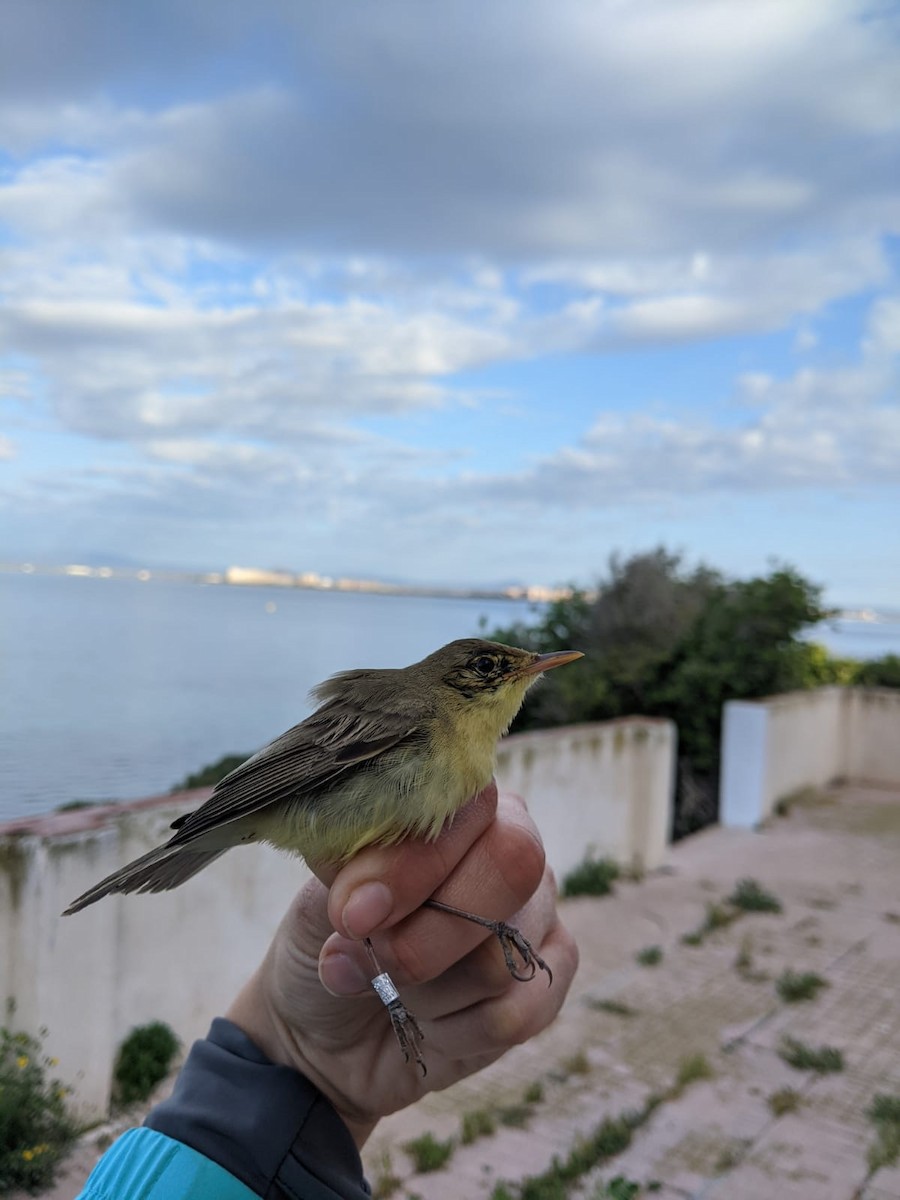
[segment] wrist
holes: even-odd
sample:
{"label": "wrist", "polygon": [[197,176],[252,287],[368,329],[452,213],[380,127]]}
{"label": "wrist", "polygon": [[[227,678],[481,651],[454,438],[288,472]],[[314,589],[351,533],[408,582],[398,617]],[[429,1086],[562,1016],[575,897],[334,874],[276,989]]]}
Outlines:
{"label": "wrist", "polygon": [[[243,987],[225,1013],[225,1017],[245,1033],[272,1063],[292,1069],[311,1082],[330,1103],[347,1128],[358,1149],[362,1148],[377,1124],[377,1120],[352,1111],[337,1088],[314,1066],[298,1044],[295,1033],[270,1005],[264,985],[260,977],[261,967]],[[335,1071],[339,1067],[335,1059]]]}

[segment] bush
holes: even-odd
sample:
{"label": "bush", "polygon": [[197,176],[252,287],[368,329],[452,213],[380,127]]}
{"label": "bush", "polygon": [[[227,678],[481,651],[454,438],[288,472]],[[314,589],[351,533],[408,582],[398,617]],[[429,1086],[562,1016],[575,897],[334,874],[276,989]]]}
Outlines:
{"label": "bush", "polygon": [[620,869],[617,863],[609,858],[596,859],[587,858],[564,877],[561,889],[562,897],[572,897],[582,895],[605,895],[613,892],[613,884],[620,876]]}
{"label": "bush", "polygon": [[161,1022],[154,1022],[133,1029],[120,1046],[114,1069],[114,1098],[117,1104],[124,1105],[147,1099],[153,1089],[167,1075],[180,1044],[176,1036],[169,1026]]}
{"label": "bush", "polygon": [[209,764],[197,771],[186,776],[182,781],[171,788],[172,793],[206,787],[211,787],[217,784],[245,761],[250,756],[230,754],[222,757],[214,763]]}
{"label": "bush", "polygon": [[58,1168],[75,1140],[76,1128],[66,1111],[65,1098],[70,1089],[47,1075],[57,1062],[43,1054],[43,1030],[39,1038],[0,1026],[0,1196],[19,1188],[33,1194],[51,1187]]}

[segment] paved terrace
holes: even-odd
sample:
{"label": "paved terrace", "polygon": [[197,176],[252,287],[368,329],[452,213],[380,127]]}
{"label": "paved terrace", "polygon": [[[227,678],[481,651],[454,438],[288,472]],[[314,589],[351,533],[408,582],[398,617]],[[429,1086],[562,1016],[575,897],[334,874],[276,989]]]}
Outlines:
{"label": "paved terrace", "polygon": [[[618,883],[613,896],[566,901],[566,918],[581,947],[581,968],[563,1013],[552,1029],[478,1076],[381,1123],[364,1156],[377,1195],[443,1200],[519,1197],[518,1182],[544,1172],[605,1118],[640,1109],[653,1093],[666,1096],[634,1132],[626,1149],[555,1190],[528,1190],[527,1198],[652,1196],[670,1200],[900,1200],[900,1163],[871,1171],[868,1164],[877,1129],[866,1113],[876,1093],[900,1094],[900,791],[858,787],[809,795],[761,832],[708,830],[670,849],[666,866],[639,882]],[[690,946],[681,937],[703,924],[709,902],[721,902],[744,877],[753,877],[783,902],[782,914],[745,914]],[[845,1069],[828,1075],[798,1070],[783,1062],[777,1051],[785,1035],[842,1050]],[[538,1082],[543,1098],[505,1119],[526,1119],[518,1128],[497,1121],[496,1133],[459,1145],[462,1115],[477,1109],[507,1110]],[[426,1133],[458,1143],[444,1169],[418,1175],[403,1144]],[[786,1004],[776,994],[775,981],[786,968],[816,972],[828,982],[814,999]],[[682,1064],[691,1055],[704,1055],[711,1076],[690,1082],[676,1095],[670,1088]],[[71,1198],[94,1151],[85,1144],[66,1182],[53,1195]],[[768,1098],[788,1088],[794,1093],[795,1110],[774,1115]],[[661,946],[664,955],[656,966],[641,966],[635,956],[649,946]],[[617,1177],[642,1186],[638,1193],[608,1184]],[[384,1186],[386,1173],[401,1180],[393,1193]]]}

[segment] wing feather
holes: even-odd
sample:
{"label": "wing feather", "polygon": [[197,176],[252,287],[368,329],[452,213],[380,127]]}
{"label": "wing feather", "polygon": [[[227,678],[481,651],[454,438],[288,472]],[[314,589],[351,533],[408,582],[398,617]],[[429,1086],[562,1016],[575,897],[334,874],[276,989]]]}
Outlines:
{"label": "wing feather", "polygon": [[385,753],[404,744],[412,745],[424,738],[427,709],[397,711],[388,688],[362,689],[358,685],[361,672],[347,673],[356,687],[335,688],[332,680],[331,698],[308,718],[284,733],[221,780],[208,800],[195,811],[179,819],[173,827],[178,829],[167,845],[174,846],[189,843],[218,828],[284,801],[313,803],[350,772],[369,768]]}

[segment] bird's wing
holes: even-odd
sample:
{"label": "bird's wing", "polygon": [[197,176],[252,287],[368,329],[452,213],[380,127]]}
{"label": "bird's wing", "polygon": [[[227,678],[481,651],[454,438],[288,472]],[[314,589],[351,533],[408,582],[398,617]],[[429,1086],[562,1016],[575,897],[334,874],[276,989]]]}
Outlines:
{"label": "bird's wing", "polygon": [[417,742],[423,735],[423,721],[408,713],[377,711],[334,700],[262,749],[220,781],[209,800],[198,809],[182,817],[172,825],[177,831],[168,845],[186,844],[217,828],[283,801],[312,803],[341,775],[370,763],[397,746]]}

